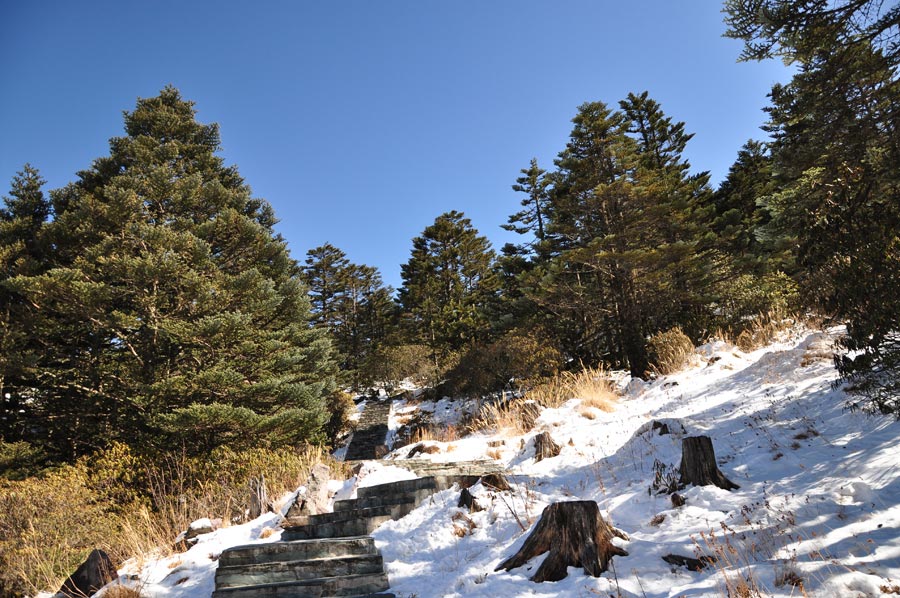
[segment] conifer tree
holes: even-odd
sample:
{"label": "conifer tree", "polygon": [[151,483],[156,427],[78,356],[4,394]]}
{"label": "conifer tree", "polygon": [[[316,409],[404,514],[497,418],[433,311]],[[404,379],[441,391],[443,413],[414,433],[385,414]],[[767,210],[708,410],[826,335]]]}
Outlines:
{"label": "conifer tree", "polygon": [[532,233],[535,239],[534,244],[539,245],[545,240],[545,224],[550,180],[546,175],[546,171],[538,167],[537,158],[532,158],[529,168],[521,170],[522,175],[516,179],[516,183],[511,187],[514,191],[525,193],[526,197],[520,201],[524,209],[510,216],[507,224],[501,225],[503,229],[522,234]]}
{"label": "conifer tree", "polygon": [[3,349],[0,353],[0,440],[21,440],[27,425],[23,410],[29,399],[28,379],[32,374],[32,369],[41,351],[40,343],[31,324],[34,306],[21,295],[10,290],[4,282],[15,276],[37,274],[47,267],[41,232],[52,213],[52,208],[42,189],[45,182],[38,170],[27,164],[13,177],[9,196],[4,198],[4,207],[0,209],[0,345]]}
{"label": "conifer tree", "polygon": [[381,277],[376,268],[351,263],[342,250],[328,243],[308,251],[304,273],[312,300],[314,321],[319,326],[328,330],[339,354],[340,366],[352,386],[357,389],[370,380],[366,365],[372,356],[385,341],[391,328],[395,308],[391,297],[392,289],[384,286]]}
{"label": "conifer tree", "polygon": [[897,73],[900,55],[896,41],[900,31],[900,5],[864,0],[833,3],[759,0],[726,3],[727,35],[745,40],[744,58],[756,60],[778,55],[795,64],[797,71],[789,83],[773,87],[769,112],[776,186],[767,203],[773,218],[773,226],[794,239],[800,284],[808,303],[847,322],[848,334],[845,344],[857,356],[839,361],[840,372],[880,410],[900,413],[900,302],[900,128],[896,125],[900,107],[900,80]]}
{"label": "conifer tree", "polygon": [[52,194],[55,219],[44,227],[39,239],[53,249],[50,269],[35,275],[19,275],[6,280],[6,287],[26,298],[35,308],[33,325],[45,349],[31,379],[29,413],[40,436],[63,457],[85,453],[114,439],[150,446],[182,444],[190,450],[203,451],[225,442],[285,444],[315,437],[327,416],[324,402],[333,387],[330,344],[321,331],[309,326],[309,303],[298,265],[290,258],[283,240],[271,229],[276,220],[268,203],[254,198],[234,167],[226,167],[216,153],[219,147],[218,126],[197,123],[193,106],[169,86],[156,97],[138,100],[135,110],[125,115],[125,136],[110,140],[110,155],[100,158],[73,183]]}
{"label": "conifer tree", "polygon": [[494,253],[488,240],[479,234],[462,212],[452,211],[441,215],[417,237],[413,239],[413,247],[409,261],[402,266],[403,287],[399,291],[399,297],[410,334],[414,341],[430,346],[435,363],[439,365],[451,354],[470,344],[487,337],[491,328],[489,311],[496,297],[499,282],[493,269]]}

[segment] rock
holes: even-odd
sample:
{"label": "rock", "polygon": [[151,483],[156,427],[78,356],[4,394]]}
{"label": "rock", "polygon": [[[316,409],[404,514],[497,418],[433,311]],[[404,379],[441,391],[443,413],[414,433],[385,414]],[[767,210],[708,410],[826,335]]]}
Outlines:
{"label": "rock", "polygon": [[287,513],[287,517],[314,515],[327,512],[329,505],[329,482],[332,476],[331,468],[321,463],[315,465],[312,469],[305,488],[305,493],[298,497]]}
{"label": "rock", "polygon": [[196,544],[198,541],[197,537],[203,534],[211,533],[221,527],[221,519],[210,520],[209,518],[201,518],[191,523],[186,531],[181,533],[175,540],[175,551],[185,551]]}
{"label": "rock", "polygon": [[718,560],[713,556],[701,556],[699,559],[691,557],[674,554],[670,554],[660,557],[666,562],[676,567],[684,567],[691,571],[699,572],[709,565],[714,563]]}
{"label": "rock", "polygon": [[103,550],[95,549],[70,577],[65,580],[57,595],[69,598],[84,598],[93,595],[101,588],[116,578],[116,569],[109,556]]}
{"label": "rock", "polygon": [[494,490],[503,491],[511,490],[511,487],[509,483],[503,475],[498,473],[493,473],[482,476],[480,480],[482,484]]}
{"label": "rock", "polygon": [[677,493],[673,493],[670,498],[674,508],[678,508],[685,505],[686,501],[684,497]]}

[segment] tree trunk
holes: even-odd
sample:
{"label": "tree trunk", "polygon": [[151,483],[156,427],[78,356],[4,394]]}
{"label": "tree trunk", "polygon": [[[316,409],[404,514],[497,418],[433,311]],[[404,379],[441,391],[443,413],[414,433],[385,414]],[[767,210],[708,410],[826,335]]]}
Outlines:
{"label": "tree trunk", "polygon": [[684,486],[690,484],[698,486],[715,485],[726,490],[738,489],[740,487],[727,479],[717,466],[712,441],[708,436],[696,436],[694,437],[684,437],[683,442],[683,453],[680,468],[680,484]]}
{"label": "tree trunk", "polygon": [[560,446],[554,442],[548,431],[543,431],[534,438],[535,452],[535,461],[538,462],[546,458],[551,458],[559,455],[561,450]]}
{"label": "tree trunk", "polygon": [[508,570],[521,566],[534,557],[549,551],[548,555],[531,580],[535,582],[556,581],[566,578],[568,566],[582,567],[587,574],[597,577],[606,570],[613,556],[627,556],[627,552],[610,542],[613,536],[628,540],[623,532],[613,528],[602,517],[595,501],[573,501],[552,504],[545,508],[538,523],[519,551],[496,568]]}

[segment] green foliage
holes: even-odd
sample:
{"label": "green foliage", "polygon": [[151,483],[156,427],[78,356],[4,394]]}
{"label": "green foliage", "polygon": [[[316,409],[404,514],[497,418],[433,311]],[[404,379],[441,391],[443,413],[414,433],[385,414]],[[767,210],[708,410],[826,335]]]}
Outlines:
{"label": "green foliage", "polygon": [[339,354],[340,367],[348,383],[356,390],[373,381],[372,376],[367,367],[371,357],[393,329],[395,314],[395,305],[391,297],[392,289],[384,286],[378,270],[369,266],[353,264],[348,261],[343,251],[329,244],[308,251],[304,276],[308,286],[313,305],[313,320],[317,326],[328,330]]}
{"label": "green foliage", "polygon": [[257,429],[271,445],[313,437],[327,418],[325,402],[334,385],[330,343],[321,331],[308,327],[309,303],[297,264],[290,258],[283,240],[273,231],[274,218],[269,205],[253,197],[234,167],[226,167],[215,153],[219,147],[218,126],[197,123],[192,104],[168,87],[155,98],[140,99],[135,110],[125,115],[126,136],[110,140],[110,153],[79,174],[78,181],[51,193],[54,219],[37,227],[37,246],[45,249],[36,268],[18,270],[2,281],[2,289],[16,300],[8,314],[5,334],[22,336],[19,345],[40,349],[24,352],[28,362],[1,363],[0,380],[15,380],[11,395],[30,425],[17,428],[21,438],[42,444],[59,459],[84,454],[115,440],[146,446],[159,445],[160,424],[175,446],[194,441],[193,424],[214,422],[230,431],[217,440],[207,427],[202,443],[205,448],[236,439],[238,413],[246,421],[260,419]]}
{"label": "green foliage", "polygon": [[556,161],[557,171],[543,177],[550,182],[546,218],[546,236],[530,265],[514,252],[508,252],[502,265],[507,273],[518,272],[516,287],[546,315],[568,357],[590,363],[606,362],[629,368],[634,376],[644,376],[648,370],[647,335],[678,325],[697,336],[709,321],[715,284],[727,271],[727,257],[714,249],[708,223],[712,219],[707,173],[694,175],[682,154],[690,137],[682,123],[673,122],[647,94],[629,94],[616,111],[597,101],[580,106],[567,146]]}
{"label": "green foliage", "polygon": [[473,228],[469,219],[459,212],[453,211],[441,215],[414,240],[410,260],[402,266],[403,287],[399,290],[399,300],[403,308],[408,332],[414,343],[428,345],[436,368],[447,370],[451,356],[462,348],[487,338],[491,331],[490,315],[500,283],[493,269],[494,253],[488,240]]}
{"label": "green foliage", "polygon": [[796,65],[796,73],[788,84],[772,87],[769,128],[773,135],[772,153],[778,186],[766,201],[772,216],[772,227],[794,242],[802,294],[806,303],[847,322],[848,334],[843,346],[857,356],[838,361],[839,372],[880,411],[895,411],[900,390],[891,380],[899,360],[895,331],[900,330],[900,236],[900,130],[896,125],[900,101],[898,32],[900,7],[871,0],[808,3],[797,0],[755,0],[751,2],[727,1],[728,35],[745,41],[745,59],[781,56]]}
{"label": "green foliage", "polygon": [[563,366],[563,358],[559,351],[543,339],[532,333],[514,330],[487,344],[474,346],[464,353],[458,363],[448,374],[448,384],[455,394],[474,396],[480,396],[510,388],[511,385],[517,388],[529,382],[555,375]]}
{"label": "green foliage", "polygon": [[19,480],[37,474],[43,467],[47,457],[41,449],[23,441],[7,442],[0,440],[0,479]]}
{"label": "green foliage", "polygon": [[745,274],[722,282],[718,294],[720,300],[718,312],[713,328],[721,328],[735,335],[743,331],[759,314],[774,313],[790,313],[796,311],[799,307],[798,285],[793,279],[781,272],[762,275]]}

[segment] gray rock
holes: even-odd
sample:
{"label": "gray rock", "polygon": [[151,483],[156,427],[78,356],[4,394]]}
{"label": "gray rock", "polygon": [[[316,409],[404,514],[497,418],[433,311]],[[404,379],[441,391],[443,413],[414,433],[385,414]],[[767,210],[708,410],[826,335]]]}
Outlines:
{"label": "gray rock", "polygon": [[70,577],[65,580],[57,595],[69,598],[83,598],[91,596],[108,583],[116,578],[116,569],[109,556],[103,550],[95,549]]}

